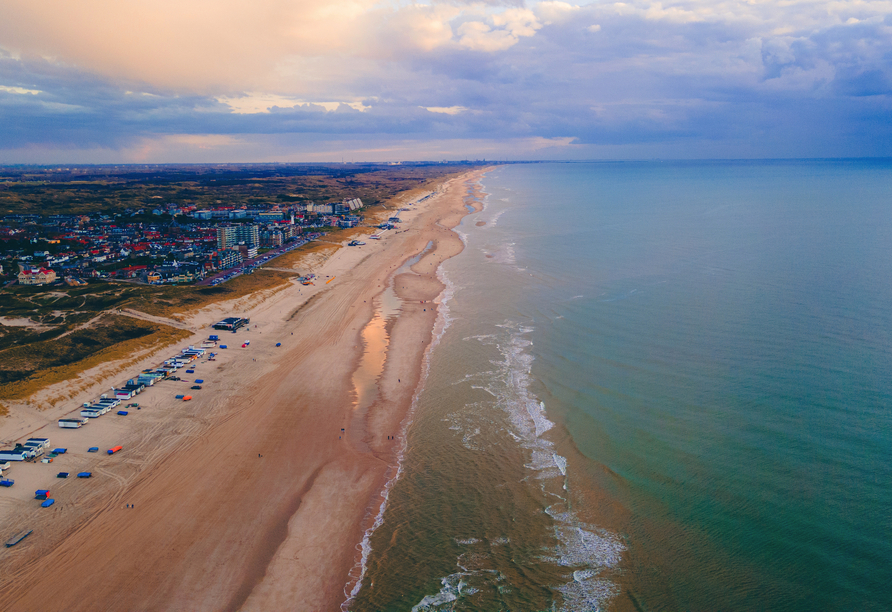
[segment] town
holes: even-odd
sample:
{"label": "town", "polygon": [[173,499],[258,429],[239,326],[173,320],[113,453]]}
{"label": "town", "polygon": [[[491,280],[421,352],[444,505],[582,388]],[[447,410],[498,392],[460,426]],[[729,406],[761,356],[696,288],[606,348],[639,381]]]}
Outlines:
{"label": "town", "polygon": [[369,206],[379,204],[395,193],[456,169],[453,164],[421,164],[394,167],[370,164],[350,166],[257,165],[165,168],[145,167],[4,168],[0,175],[0,229],[0,279],[5,284],[78,286],[92,279],[115,280],[152,285],[173,284],[216,285],[337,229],[373,224],[365,218]]}
{"label": "town", "polygon": [[124,279],[152,284],[189,283],[202,280],[219,272],[255,262],[265,253],[280,254],[320,236],[325,229],[355,227],[363,221],[359,214],[363,204],[359,198],[319,204],[307,202],[285,208],[274,206],[264,209],[229,206],[203,209],[165,204],[149,212],[158,220],[146,219],[144,209],[113,214],[71,215],[6,215],[0,226],[0,239],[6,243],[2,270],[23,285],[44,285],[63,279],[70,284],[78,284],[89,278]]}

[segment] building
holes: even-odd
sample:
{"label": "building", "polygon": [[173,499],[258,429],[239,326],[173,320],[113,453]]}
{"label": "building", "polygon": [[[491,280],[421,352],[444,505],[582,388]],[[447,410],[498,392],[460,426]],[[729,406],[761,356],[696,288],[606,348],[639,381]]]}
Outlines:
{"label": "building", "polygon": [[56,274],[52,269],[40,268],[38,269],[32,269],[22,270],[18,275],[18,283],[24,285],[44,285],[52,283],[56,280]]}
{"label": "building", "polygon": [[253,245],[252,246],[240,244],[236,247],[233,248],[237,249],[241,253],[243,260],[256,258],[258,255],[258,247]]}
{"label": "building", "polygon": [[232,225],[230,226],[221,226],[217,228],[217,249],[225,249],[243,243],[246,245],[255,247],[260,244],[259,227],[256,225]]}
{"label": "building", "polygon": [[138,278],[147,271],[147,265],[131,265],[112,272],[111,275],[117,278]]}
{"label": "building", "polygon": [[220,330],[234,330],[248,324],[251,320],[237,317],[229,317],[213,325],[212,328]]}
{"label": "building", "polygon": [[267,248],[275,248],[283,245],[285,238],[284,234],[281,230],[275,229],[266,229],[260,232],[260,246]]}
{"label": "building", "polygon": [[239,265],[243,260],[241,252],[236,249],[223,249],[212,254],[211,259],[213,267],[219,270],[228,269]]}

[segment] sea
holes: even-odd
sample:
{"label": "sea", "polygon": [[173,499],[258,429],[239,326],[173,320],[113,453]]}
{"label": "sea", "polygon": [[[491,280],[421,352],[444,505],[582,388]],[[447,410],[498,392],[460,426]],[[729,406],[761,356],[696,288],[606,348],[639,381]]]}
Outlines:
{"label": "sea", "polygon": [[360,582],[341,609],[355,611],[512,611],[673,610],[876,611],[892,609],[892,160],[787,160],[779,161],[669,161],[498,165],[481,179],[483,211],[469,214],[457,228],[467,248],[443,265],[437,341],[428,354],[425,380],[406,426],[401,461],[365,540]]}

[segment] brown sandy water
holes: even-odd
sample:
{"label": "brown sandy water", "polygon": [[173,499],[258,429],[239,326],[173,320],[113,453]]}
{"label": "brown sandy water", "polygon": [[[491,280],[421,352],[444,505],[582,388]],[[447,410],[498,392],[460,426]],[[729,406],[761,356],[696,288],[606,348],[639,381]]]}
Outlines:
{"label": "brown sandy water", "polygon": [[[429,357],[430,368],[407,434],[401,472],[388,495],[388,503],[369,542],[367,569],[362,587],[348,609],[356,611],[403,610],[423,611],[488,610],[602,610],[615,601],[621,610],[628,600],[617,601],[623,582],[624,540],[613,528],[629,516],[605,491],[603,484],[585,475],[587,466],[564,429],[547,418],[532,373],[532,328],[521,322],[511,304],[522,301],[522,286],[515,281],[513,244],[507,243],[495,248],[473,248],[443,265],[444,292],[439,306],[441,338]],[[458,229],[466,235],[496,226],[496,219],[483,214],[469,217]],[[487,196],[475,185],[463,201],[479,210]]]}

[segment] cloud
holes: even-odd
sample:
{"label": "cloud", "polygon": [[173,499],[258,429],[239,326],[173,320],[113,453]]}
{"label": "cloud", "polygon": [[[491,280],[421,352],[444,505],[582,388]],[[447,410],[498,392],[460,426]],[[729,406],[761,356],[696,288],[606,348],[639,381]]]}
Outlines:
{"label": "cloud", "polygon": [[227,106],[236,114],[249,114],[266,113],[299,107],[305,107],[310,110],[318,109],[327,112],[336,111],[343,105],[361,112],[368,109],[361,100],[343,101],[316,101],[310,102],[306,100],[287,97],[275,94],[252,92],[237,96],[217,96],[215,100]]}
{"label": "cloud", "polygon": [[437,113],[451,115],[455,115],[468,110],[466,107],[459,106],[443,107],[423,107],[428,111],[433,113]]}
{"label": "cloud", "polygon": [[557,0],[545,0],[535,5],[535,12],[537,16],[545,25],[549,25],[553,23],[565,21],[574,17],[580,9],[579,6],[570,4]]}
{"label": "cloud", "polygon": [[459,26],[460,45],[470,50],[489,52],[503,51],[515,45],[521,37],[532,37],[542,26],[535,14],[530,10],[518,8],[510,8],[490,16],[487,23],[480,21],[468,21]]}
{"label": "cloud", "polygon": [[[297,140],[334,152],[325,142],[353,143],[364,151],[391,150],[373,143],[403,143],[395,151],[438,152],[435,142],[466,143],[483,152],[482,141],[524,143],[524,154],[585,156],[606,151],[663,151],[662,157],[695,150],[832,155],[833,150],[892,155],[892,67],[892,4],[889,0],[762,2],[742,0],[608,1],[584,4],[568,1],[430,0],[424,4],[385,0],[257,0],[249,4],[227,0],[133,2],[38,0],[4,0],[4,18],[0,23],[0,144],[6,151],[85,152],[145,159],[222,159],[239,154],[266,159],[262,143],[279,142],[277,152],[311,151]],[[184,135],[200,135],[205,140],[187,141]],[[233,140],[213,141],[216,134]]]}
{"label": "cloud", "polygon": [[29,89],[21,87],[11,86],[4,86],[0,85],[0,92],[13,93],[11,94],[27,95],[25,94],[36,95],[41,93],[40,90]]}

